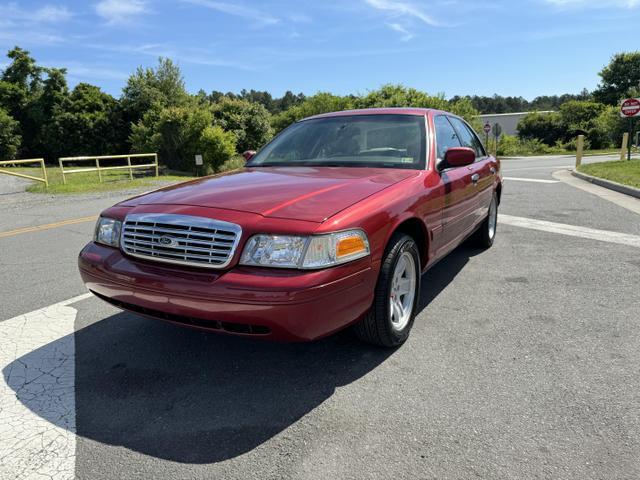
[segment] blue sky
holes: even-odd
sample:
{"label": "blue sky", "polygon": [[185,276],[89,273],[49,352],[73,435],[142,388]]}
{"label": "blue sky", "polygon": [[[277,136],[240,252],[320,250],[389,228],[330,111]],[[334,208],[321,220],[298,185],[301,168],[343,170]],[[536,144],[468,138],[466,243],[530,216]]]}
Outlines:
{"label": "blue sky", "polygon": [[[597,73],[615,52],[640,48],[637,35],[640,16],[640,0],[487,0],[483,2],[468,0],[267,0],[102,0],[41,2],[0,0],[0,49],[5,52],[16,44],[29,50],[42,65],[68,67],[70,85],[85,80],[118,97],[128,75],[139,65],[153,66],[158,56],[169,56],[181,66],[189,91],[238,91],[243,88],[269,91],[277,96],[289,90],[311,94],[322,90],[340,94],[364,93],[385,83],[400,83],[433,93],[492,95],[521,95],[529,99],[542,94],[578,93],[582,88],[594,89],[598,82]],[[0,67],[7,65],[3,56]]]}

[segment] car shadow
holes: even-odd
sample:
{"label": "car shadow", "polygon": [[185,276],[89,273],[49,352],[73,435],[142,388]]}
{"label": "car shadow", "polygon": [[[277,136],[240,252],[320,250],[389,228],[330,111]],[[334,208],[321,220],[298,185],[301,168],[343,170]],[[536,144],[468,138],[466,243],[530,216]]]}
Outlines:
{"label": "car shadow", "polygon": [[[366,375],[394,354],[394,350],[376,348],[359,343],[348,330],[323,340],[306,344],[285,344],[230,337],[183,328],[123,312],[91,323],[91,309],[79,307],[76,336],[67,336],[22,356],[3,370],[5,379],[23,405],[51,423],[63,428],[72,428],[60,412],[74,407],[66,404],[51,409],[50,399],[40,398],[34,391],[9,383],[14,363],[43,369],[71,340],[75,341],[75,433],[80,436],[102,444],[120,446],[146,455],[177,462],[201,464],[219,462],[247,453],[297,422],[332,396],[338,387],[350,384]],[[420,310],[424,309],[452,280],[478,250],[462,246],[423,276]]]}
{"label": "car shadow", "polygon": [[[123,312],[107,317],[75,332],[75,430],[77,435],[104,444],[120,446],[150,456],[183,463],[213,463],[233,458],[250,451],[289,427],[331,397],[337,388],[361,378],[393,354],[391,350],[372,348],[357,342],[347,332],[310,344],[284,344],[230,337],[187,329]],[[61,412],[73,410],[73,404],[51,406],[52,401],[24,387],[24,379],[15,380],[11,373],[14,366],[45,370],[71,340],[66,336],[23,356],[3,369],[5,380],[22,404],[41,417],[61,428],[72,428]]]}
{"label": "car shadow", "polygon": [[454,279],[463,269],[469,261],[469,259],[486,251],[473,245],[473,240],[468,240],[451,252],[435,265],[422,275],[421,282],[421,289],[418,307],[418,314],[428,306]]}

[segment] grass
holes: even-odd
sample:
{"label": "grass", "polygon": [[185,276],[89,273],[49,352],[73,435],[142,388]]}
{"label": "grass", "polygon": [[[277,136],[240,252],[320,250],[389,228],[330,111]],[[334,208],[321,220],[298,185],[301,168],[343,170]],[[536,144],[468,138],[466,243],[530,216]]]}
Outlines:
{"label": "grass", "polygon": [[[137,189],[158,187],[167,184],[187,181],[196,178],[192,173],[170,171],[156,178],[152,168],[147,171],[134,170],[134,179],[130,180],[128,170],[102,171],[102,182],[99,181],[98,172],[66,174],[67,184],[63,183],[60,167],[46,167],[49,184],[48,188],[41,182],[34,182],[27,186],[27,191],[33,193],[62,194],[76,194]],[[244,164],[244,159],[237,155],[222,165],[220,172],[241,168]],[[11,168],[3,167],[4,169],[37,177],[42,177],[42,172],[40,168]]]}
{"label": "grass", "polygon": [[578,169],[579,172],[633,187],[640,188],[640,159],[631,160],[606,162],[582,165]]}
{"label": "grass", "polygon": [[[559,148],[549,147],[549,149],[543,153],[537,152],[510,152],[509,155],[499,155],[499,157],[529,157],[534,156],[557,155],[570,155],[575,156],[577,151],[573,151]],[[583,156],[587,157],[591,156],[608,155],[614,154],[619,155],[621,149],[600,149],[586,150],[583,152]]]}
{"label": "grass", "polygon": [[[130,190],[148,187],[152,188],[167,183],[185,181],[195,178],[187,174],[175,172],[165,175],[161,175],[157,178],[150,172],[134,172],[134,179],[130,180],[128,171],[108,171],[102,172],[102,182],[100,182],[97,172],[66,174],[67,184],[63,183],[60,167],[47,167],[47,175],[49,183],[48,189],[42,182],[35,182],[27,186],[27,191],[33,193],[64,194],[75,194],[124,190]],[[39,168],[18,168],[9,170],[13,171],[39,177],[43,174]]]}

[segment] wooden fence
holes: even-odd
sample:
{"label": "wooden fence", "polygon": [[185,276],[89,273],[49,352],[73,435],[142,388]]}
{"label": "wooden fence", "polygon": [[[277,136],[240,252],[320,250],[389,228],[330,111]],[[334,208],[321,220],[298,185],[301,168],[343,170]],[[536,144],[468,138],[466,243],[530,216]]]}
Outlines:
{"label": "wooden fence", "polygon": [[[131,154],[127,155],[97,156],[65,157],[59,159],[59,164],[64,184],[66,184],[66,175],[78,173],[91,172],[97,171],[100,183],[102,181],[102,172],[113,170],[129,170],[130,179],[133,180],[133,169],[145,169],[154,168],[156,178],[159,174],[158,157],[156,153],[149,153],[147,154]],[[69,162],[83,162],[86,161],[95,162],[95,167],[86,167],[65,170],[64,163]],[[127,165],[109,166],[105,167],[100,165],[100,160],[111,160],[114,159],[126,159]],[[131,160],[138,158],[153,158],[152,163],[136,164],[132,164]]]}

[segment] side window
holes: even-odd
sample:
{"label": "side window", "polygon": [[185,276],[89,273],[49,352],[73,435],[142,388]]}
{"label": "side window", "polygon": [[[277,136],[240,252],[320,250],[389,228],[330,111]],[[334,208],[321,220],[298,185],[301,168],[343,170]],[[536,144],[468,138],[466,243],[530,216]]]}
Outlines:
{"label": "side window", "polygon": [[486,155],[483,147],[481,142],[475,134],[466,123],[459,119],[454,117],[449,117],[456,130],[459,134],[460,141],[463,147],[468,147],[473,149],[476,153],[476,158],[483,157]]}
{"label": "side window", "polygon": [[446,151],[450,148],[462,146],[456,132],[449,121],[446,116],[440,115],[434,118],[434,124],[436,133],[437,157],[440,161],[444,159]]}

